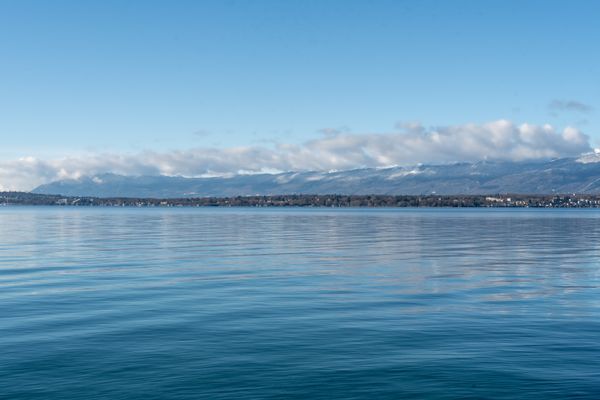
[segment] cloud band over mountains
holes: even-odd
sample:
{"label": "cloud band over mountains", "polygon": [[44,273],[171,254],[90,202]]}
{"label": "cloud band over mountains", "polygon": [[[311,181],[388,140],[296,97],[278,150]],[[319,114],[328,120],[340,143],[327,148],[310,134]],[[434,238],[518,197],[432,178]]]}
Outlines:
{"label": "cloud band over mountains", "polygon": [[419,124],[402,124],[399,131],[391,133],[356,134],[342,133],[328,134],[300,145],[290,144],[278,144],[273,147],[255,146],[228,148],[199,148],[181,151],[157,152],[146,151],[131,155],[115,154],[99,154],[46,160],[32,157],[26,157],[10,161],[0,161],[0,190],[29,190],[43,183],[61,179],[74,179],[108,172],[127,175],[225,176],[231,174],[310,170],[338,170],[365,167],[381,167],[422,163],[443,163],[459,161],[475,161],[485,159],[521,161],[521,160],[576,156],[591,150],[588,136],[575,128],[567,127],[560,131],[549,125],[516,124],[505,119],[483,124],[469,124],[432,128],[426,128]]}

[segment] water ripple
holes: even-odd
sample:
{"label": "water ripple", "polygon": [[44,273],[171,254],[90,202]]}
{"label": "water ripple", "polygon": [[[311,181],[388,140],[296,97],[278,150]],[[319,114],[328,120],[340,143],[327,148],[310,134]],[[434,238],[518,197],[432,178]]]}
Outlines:
{"label": "water ripple", "polygon": [[0,398],[13,399],[221,399],[340,398],[347,399],[448,398],[599,398],[600,388],[600,213],[589,210],[326,210],[38,208],[4,207],[0,211]]}

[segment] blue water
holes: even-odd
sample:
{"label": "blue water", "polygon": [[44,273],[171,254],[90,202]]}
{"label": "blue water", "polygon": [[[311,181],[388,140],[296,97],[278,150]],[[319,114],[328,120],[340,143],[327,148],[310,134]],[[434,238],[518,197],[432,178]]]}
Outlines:
{"label": "blue water", "polygon": [[524,398],[600,398],[600,212],[588,210],[456,210],[148,209],[0,207],[0,399],[277,399]]}

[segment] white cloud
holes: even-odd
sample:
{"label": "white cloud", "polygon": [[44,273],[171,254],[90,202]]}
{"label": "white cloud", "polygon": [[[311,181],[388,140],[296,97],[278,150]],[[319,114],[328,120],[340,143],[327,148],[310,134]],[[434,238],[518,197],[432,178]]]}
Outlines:
{"label": "white cloud", "polygon": [[588,136],[570,126],[559,132],[550,125],[515,124],[505,119],[484,124],[469,124],[428,129],[417,123],[399,125],[400,131],[392,133],[352,134],[344,132],[335,132],[299,145],[279,144],[272,148],[257,146],[220,149],[212,148],[201,148],[160,153],[147,151],[132,155],[100,154],[45,160],[28,157],[10,161],[0,162],[0,190],[29,190],[40,184],[59,179],[76,179],[83,176],[91,176],[107,172],[130,175],[151,175],[214,176],[250,173],[302,170],[338,170],[362,167],[383,167],[393,165],[409,165],[419,163],[443,163],[457,161],[473,161],[488,159],[518,160],[575,156],[591,150]]}

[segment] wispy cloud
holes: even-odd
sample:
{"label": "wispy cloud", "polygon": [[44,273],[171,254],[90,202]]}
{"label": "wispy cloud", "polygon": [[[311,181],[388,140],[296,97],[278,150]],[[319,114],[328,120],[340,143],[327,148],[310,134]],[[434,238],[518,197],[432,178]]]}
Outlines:
{"label": "wispy cloud", "polygon": [[207,137],[211,135],[212,134],[209,130],[203,129],[199,129],[193,132],[194,137],[195,136],[200,137]]}
{"label": "wispy cloud", "polygon": [[505,119],[484,124],[469,124],[431,128],[427,128],[418,123],[400,124],[398,132],[388,133],[353,134],[345,132],[335,132],[299,145],[279,143],[271,147],[256,146],[225,148],[197,148],[183,151],[157,152],[147,151],[135,154],[96,154],[47,160],[30,157],[0,163],[0,189],[31,189],[42,183],[60,179],[76,179],[82,176],[90,176],[108,172],[131,175],[223,176],[241,173],[253,173],[298,170],[336,170],[363,167],[381,167],[393,165],[407,165],[419,163],[443,163],[457,161],[474,161],[484,159],[520,160],[572,156],[591,150],[588,136],[575,128],[568,127],[560,131],[549,125],[516,124]]}
{"label": "wispy cloud", "polygon": [[551,112],[556,113],[562,111],[569,111],[583,113],[589,113],[593,111],[593,107],[587,104],[578,101],[572,100],[554,100],[549,103],[548,107]]}

